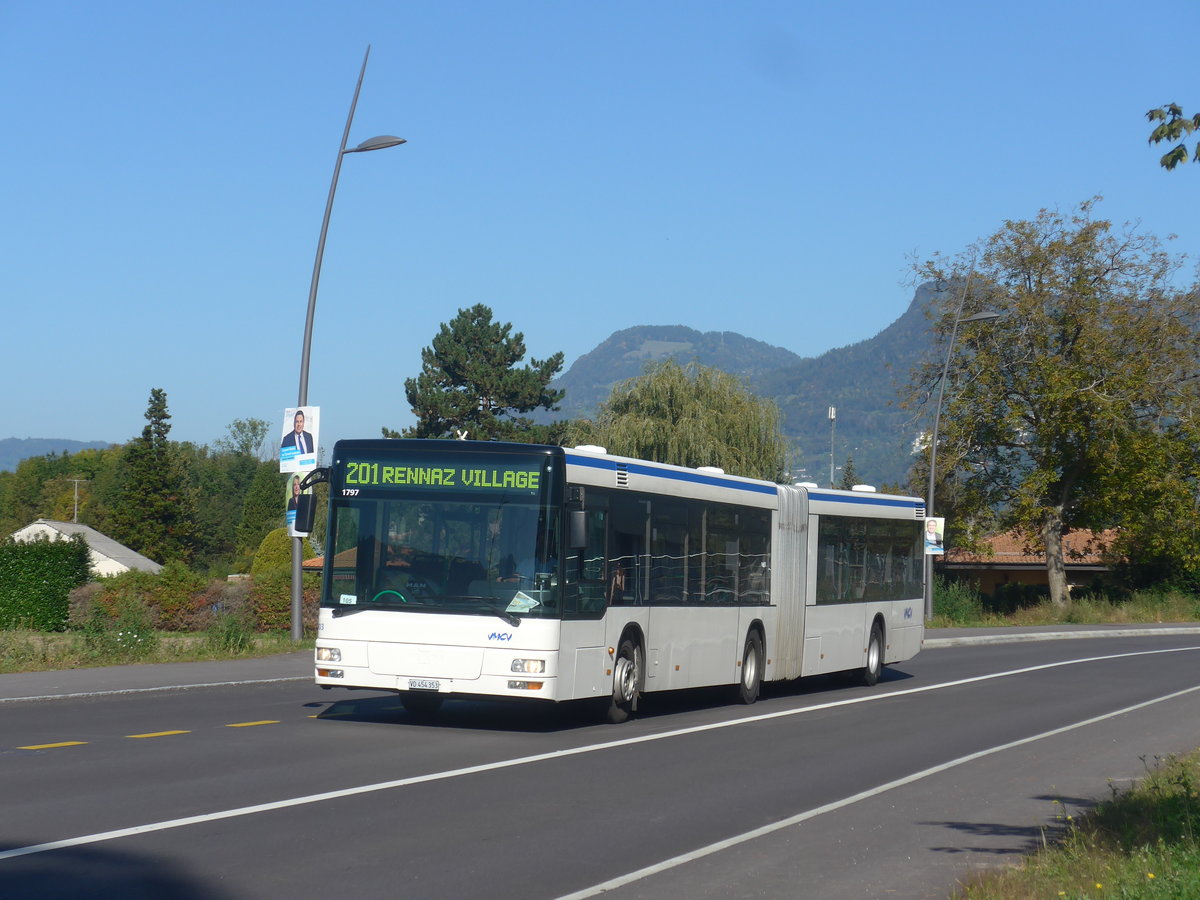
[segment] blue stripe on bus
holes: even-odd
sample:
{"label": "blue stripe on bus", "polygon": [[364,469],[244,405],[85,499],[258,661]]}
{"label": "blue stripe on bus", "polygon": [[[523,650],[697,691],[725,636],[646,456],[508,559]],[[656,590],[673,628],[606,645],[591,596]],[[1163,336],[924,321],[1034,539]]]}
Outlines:
{"label": "blue stripe on bus", "polygon": [[[622,466],[628,473],[769,495],[776,495],[778,486],[734,481],[698,472],[661,469],[636,463],[619,463],[605,458],[565,454],[568,464],[615,472]],[[809,490],[809,500],[858,505],[871,505],[915,510],[923,504],[912,500],[884,498],[876,494],[849,495],[820,493]]]}
{"label": "blue stripe on bus", "polygon": [[634,463],[619,463],[605,458],[578,456],[566,454],[568,464],[577,465],[615,472],[621,467],[628,473],[737,490],[774,496],[777,492],[776,486],[727,480],[720,477],[686,470],[663,469]]}
{"label": "blue stripe on bus", "polygon": [[892,499],[881,497],[877,494],[865,492],[858,495],[836,495],[817,493],[809,491],[809,499],[827,502],[900,507],[914,510],[924,505],[923,503],[902,499]]}
{"label": "blue stripe on bus", "polygon": [[727,487],[734,491],[748,491],[752,493],[762,493],[775,497],[775,485],[764,485],[748,484],[744,481],[734,481],[722,479],[720,475],[707,475],[701,472],[688,472],[688,470],[662,469],[633,462],[619,463],[593,456],[573,456],[568,454],[565,461],[574,466],[585,466],[595,469],[604,469],[615,473],[620,467],[630,474],[651,476],[649,478],[662,478],[674,481],[689,481],[693,484],[714,487]]}

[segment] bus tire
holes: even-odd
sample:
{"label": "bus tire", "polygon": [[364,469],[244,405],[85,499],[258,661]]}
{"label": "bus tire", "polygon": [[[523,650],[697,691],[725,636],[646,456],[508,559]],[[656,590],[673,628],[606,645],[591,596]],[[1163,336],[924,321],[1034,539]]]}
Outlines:
{"label": "bus tire", "polygon": [[642,668],[642,653],[640,645],[632,638],[624,638],[621,642],[614,665],[612,697],[607,712],[607,719],[610,723],[618,724],[626,721],[637,712]]}
{"label": "bus tire", "polygon": [[757,630],[751,630],[747,636],[744,649],[739,681],[738,696],[739,702],[746,705],[754,704],[758,698],[761,686],[764,654],[762,640]]}
{"label": "bus tire", "polygon": [[436,693],[402,692],[400,696],[401,703],[411,718],[418,720],[427,720],[433,718],[439,710],[444,700],[443,696]]}
{"label": "bus tire", "polygon": [[881,677],[883,665],[883,633],[880,624],[876,621],[872,625],[867,651],[866,664],[860,672],[860,682],[866,686],[875,686]]}

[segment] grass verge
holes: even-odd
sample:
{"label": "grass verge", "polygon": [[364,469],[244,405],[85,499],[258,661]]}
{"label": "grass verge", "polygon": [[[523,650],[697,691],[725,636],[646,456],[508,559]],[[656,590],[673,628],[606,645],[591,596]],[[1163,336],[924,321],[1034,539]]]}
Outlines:
{"label": "grass verge", "polygon": [[1175,591],[1140,591],[1115,599],[1103,593],[1086,593],[1070,599],[1064,608],[1056,607],[1047,597],[1002,613],[989,608],[989,601],[971,586],[938,578],[935,585],[934,604],[934,618],[929,623],[931,627],[990,627],[1071,624],[1114,624],[1191,623],[1200,621],[1200,597]]}
{"label": "grass verge", "polygon": [[1200,897],[1200,750],[1186,756],[1156,760],[1140,783],[1124,792],[1110,786],[1111,797],[1077,821],[1064,813],[1057,818],[1065,830],[1060,838],[1012,869],[982,875],[961,887],[954,897],[972,900],[1016,900],[1020,898],[1063,898],[1074,900],[1165,898],[1189,900]]}
{"label": "grass verge", "polygon": [[285,633],[254,633],[226,622],[221,622],[206,631],[191,633],[114,630],[98,634],[86,631],[55,633],[15,630],[0,631],[0,674],[140,663],[163,663],[205,661],[256,657],[313,648],[313,639],[295,642]]}

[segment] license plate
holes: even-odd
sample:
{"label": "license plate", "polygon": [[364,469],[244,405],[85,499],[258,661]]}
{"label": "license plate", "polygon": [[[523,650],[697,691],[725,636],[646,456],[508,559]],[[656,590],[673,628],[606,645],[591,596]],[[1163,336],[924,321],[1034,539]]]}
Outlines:
{"label": "license plate", "polygon": [[440,681],[431,679],[408,679],[408,690],[436,691],[440,690]]}

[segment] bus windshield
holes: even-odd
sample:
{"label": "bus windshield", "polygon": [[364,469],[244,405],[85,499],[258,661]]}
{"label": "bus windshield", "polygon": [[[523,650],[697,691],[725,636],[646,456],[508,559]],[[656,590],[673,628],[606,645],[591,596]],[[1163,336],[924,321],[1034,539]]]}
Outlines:
{"label": "bus windshield", "polygon": [[558,559],[559,515],[550,503],[551,463],[549,456],[475,452],[468,454],[407,452],[402,456],[336,460],[331,494],[333,505],[328,543],[332,556],[321,604],[341,614],[368,609],[496,615],[516,625],[521,617],[556,617],[560,614]]}

